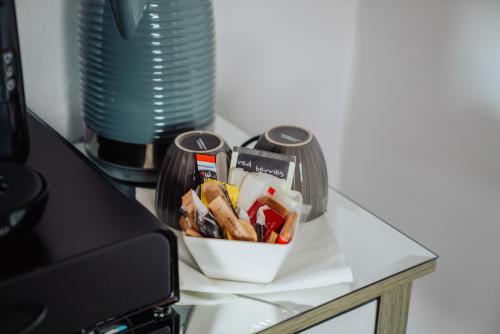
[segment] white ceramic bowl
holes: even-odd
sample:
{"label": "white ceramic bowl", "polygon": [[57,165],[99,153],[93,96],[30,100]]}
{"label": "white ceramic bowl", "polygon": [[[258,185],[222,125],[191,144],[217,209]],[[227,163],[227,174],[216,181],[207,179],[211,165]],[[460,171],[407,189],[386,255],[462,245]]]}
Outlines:
{"label": "white ceramic bowl", "polygon": [[[292,239],[289,244],[269,244],[267,243],[205,238],[191,237],[182,233],[184,242],[198,265],[205,275],[210,278],[239,281],[257,283],[269,283],[273,281],[287,256],[295,243],[301,217],[299,213]],[[301,207],[301,202],[295,210],[300,213]]]}

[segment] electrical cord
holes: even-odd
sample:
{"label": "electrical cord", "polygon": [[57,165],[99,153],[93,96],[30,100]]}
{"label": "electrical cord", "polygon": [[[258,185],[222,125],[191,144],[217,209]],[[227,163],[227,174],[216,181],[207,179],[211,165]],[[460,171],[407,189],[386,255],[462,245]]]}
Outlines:
{"label": "electrical cord", "polygon": [[250,138],[243,143],[242,142],[241,147],[246,147],[252,143],[257,141],[262,135],[263,134],[258,134],[260,135],[256,135]]}

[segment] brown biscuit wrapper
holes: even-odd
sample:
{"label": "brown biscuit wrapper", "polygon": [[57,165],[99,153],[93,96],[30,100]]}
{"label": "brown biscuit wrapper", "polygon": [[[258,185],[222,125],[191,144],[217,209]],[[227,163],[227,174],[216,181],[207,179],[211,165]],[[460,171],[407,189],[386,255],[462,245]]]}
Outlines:
{"label": "brown biscuit wrapper", "polygon": [[179,221],[179,224],[182,230],[185,231],[189,228],[192,228],[190,223],[186,217],[181,217]]}
{"label": "brown biscuit wrapper", "polygon": [[296,212],[291,212],[287,217],[283,227],[277,239],[277,243],[283,244],[287,244],[291,239],[293,235],[295,228],[296,222],[298,217],[298,213]]}
{"label": "brown biscuit wrapper", "polygon": [[215,199],[209,204],[209,208],[212,212],[216,219],[219,226],[229,234],[231,234],[235,239],[242,240],[252,240],[253,236],[241,223],[227,203],[223,198],[219,196]]}
{"label": "brown biscuit wrapper", "polygon": [[214,199],[220,196],[224,197],[224,195],[218,183],[216,182],[204,182],[201,186],[201,198],[205,205],[209,205]]}
{"label": "brown biscuit wrapper", "polygon": [[243,220],[239,219],[239,222],[247,232],[249,239],[245,239],[245,240],[250,241],[257,242],[257,234],[255,230],[255,229],[250,222]]}
{"label": "brown biscuit wrapper", "polygon": [[192,228],[189,228],[184,231],[186,235],[193,237],[202,237],[202,235],[198,232]]}
{"label": "brown biscuit wrapper", "polygon": [[278,233],[277,233],[273,231],[268,238],[266,242],[269,243],[275,243],[278,236]]}
{"label": "brown biscuit wrapper", "polygon": [[180,226],[186,235],[194,237],[203,237],[200,233],[191,227],[191,225],[186,217],[181,217],[179,223]]}
{"label": "brown biscuit wrapper", "polygon": [[197,225],[195,217],[196,211],[195,205],[193,200],[192,193],[194,190],[190,189],[187,193],[182,196],[182,207],[187,214],[189,219],[190,224],[191,222],[191,227],[198,231],[199,231],[199,229]]}
{"label": "brown biscuit wrapper", "polygon": [[258,199],[260,200],[266,205],[274,210],[281,215],[281,216],[286,217],[288,213],[288,210],[280,203],[274,199],[268,196],[263,196]]}

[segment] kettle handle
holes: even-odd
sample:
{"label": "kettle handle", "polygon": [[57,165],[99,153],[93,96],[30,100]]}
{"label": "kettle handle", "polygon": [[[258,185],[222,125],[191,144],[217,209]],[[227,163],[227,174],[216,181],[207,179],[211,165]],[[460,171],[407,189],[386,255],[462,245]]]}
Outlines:
{"label": "kettle handle", "polygon": [[108,0],[112,8],[117,26],[120,32],[121,36],[125,39],[131,39],[135,35],[138,25],[144,14],[146,5],[144,0]]}

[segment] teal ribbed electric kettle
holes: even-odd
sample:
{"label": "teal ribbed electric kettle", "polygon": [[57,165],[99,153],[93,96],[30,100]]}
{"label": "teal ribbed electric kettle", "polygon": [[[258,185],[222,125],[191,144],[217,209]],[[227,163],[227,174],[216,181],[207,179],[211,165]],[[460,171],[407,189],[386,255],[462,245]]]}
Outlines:
{"label": "teal ribbed electric kettle", "polygon": [[177,134],[190,130],[210,128],[214,118],[214,63],[215,49],[213,11],[211,0],[81,0],[79,11],[79,47],[83,114],[85,125],[85,144],[87,152],[111,177],[126,181],[144,183],[154,183],[166,148]]}

